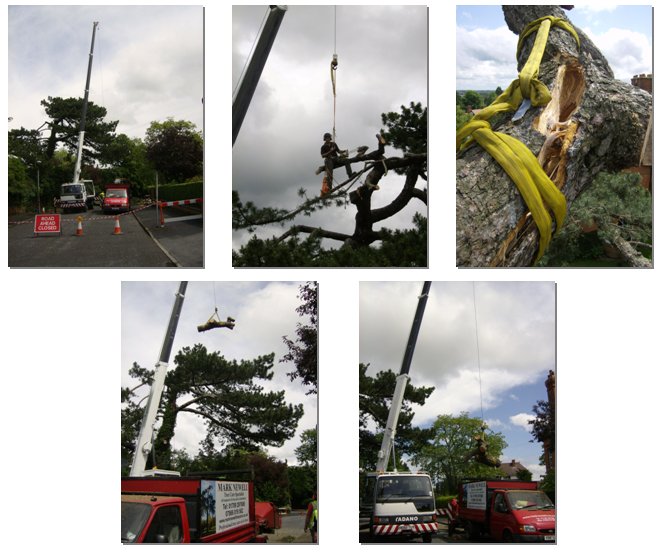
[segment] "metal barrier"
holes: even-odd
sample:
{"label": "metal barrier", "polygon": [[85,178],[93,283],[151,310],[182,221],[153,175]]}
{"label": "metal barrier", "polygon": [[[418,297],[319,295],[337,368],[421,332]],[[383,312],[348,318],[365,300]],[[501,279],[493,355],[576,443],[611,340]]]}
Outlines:
{"label": "metal barrier", "polygon": [[201,219],[203,218],[203,214],[188,215],[177,217],[173,217],[165,218],[163,212],[163,207],[187,205],[202,204],[203,202],[203,198],[198,198],[196,199],[191,199],[166,202],[159,202],[160,218],[160,223],[163,227],[167,222],[175,222],[179,221]]}

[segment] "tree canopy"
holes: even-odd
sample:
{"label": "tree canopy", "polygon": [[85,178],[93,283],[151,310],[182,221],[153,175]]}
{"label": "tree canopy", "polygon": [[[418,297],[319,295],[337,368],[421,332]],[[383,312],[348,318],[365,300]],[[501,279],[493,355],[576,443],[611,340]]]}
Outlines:
{"label": "tree canopy", "polygon": [[284,335],[283,340],[288,349],[288,353],[282,358],[280,362],[292,362],[296,365],[294,371],[287,374],[292,381],[299,377],[304,386],[308,388],[306,394],[317,394],[318,356],[318,286],[316,282],[309,282],[300,286],[299,297],[303,302],[296,310],[300,316],[308,318],[308,324],[298,323],[296,328],[297,340],[293,341]]}
{"label": "tree canopy", "polygon": [[[42,100],[41,104],[50,120],[44,123],[49,130],[45,154],[48,159],[52,158],[59,144],[72,155],[76,155],[81,114],[83,106],[83,98],[62,98],[49,96],[46,100]],[[104,150],[113,140],[118,121],[103,121],[108,112],[105,107],[88,102],[85,128],[84,147],[84,157],[88,162],[101,159]]]}
{"label": "tree canopy", "polygon": [[437,485],[442,486],[444,492],[448,494],[455,494],[459,483],[462,478],[490,478],[500,477],[502,473],[498,468],[492,468],[472,460],[468,460],[468,456],[475,446],[475,441],[474,437],[483,433],[488,447],[488,453],[491,457],[499,458],[507,443],[502,434],[483,430],[484,423],[481,419],[469,417],[468,413],[462,413],[458,416],[439,415],[431,426],[431,439],[414,454],[415,463],[430,474]]}
{"label": "tree canopy", "polygon": [[145,141],[148,159],[167,182],[182,182],[186,180],[203,175],[203,137],[192,122],[169,118],[163,122],[153,121],[147,130]]}
{"label": "tree canopy", "polygon": [[[221,449],[227,446],[257,451],[260,446],[280,446],[294,435],[299,421],[303,414],[303,406],[287,404],[284,399],[285,391],[266,391],[258,382],[272,379],[274,353],[263,355],[251,360],[227,360],[218,352],[209,353],[203,345],[198,344],[192,347],[185,347],[174,357],[175,367],[167,373],[160,409],[162,420],[154,445],[157,467],[166,468],[171,465],[171,441],[174,435],[178,415],[185,412],[198,416],[207,426],[208,438],[211,443],[217,443]],[[127,412],[123,417],[123,422],[136,423],[138,407],[136,389],[124,388],[122,395],[123,402],[127,403]],[[129,373],[145,385],[150,384],[154,372],[134,364]],[[134,436],[138,428],[123,428],[123,436]],[[123,443],[123,450],[134,449],[132,443]]]}

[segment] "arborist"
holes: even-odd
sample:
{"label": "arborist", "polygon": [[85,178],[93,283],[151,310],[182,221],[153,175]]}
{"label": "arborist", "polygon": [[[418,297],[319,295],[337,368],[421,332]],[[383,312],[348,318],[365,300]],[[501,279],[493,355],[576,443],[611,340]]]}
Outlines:
{"label": "arborist", "polygon": [[[348,157],[348,151],[340,149],[336,142],[332,141],[332,135],[329,133],[324,133],[324,143],[321,147],[321,155],[324,160],[328,186],[331,188],[333,185],[333,170],[335,167],[335,160],[341,157]],[[346,169],[349,179],[352,175],[352,171],[350,165],[346,163]]]}
{"label": "arborist", "polygon": [[317,500],[316,493],[314,493],[311,501],[308,506],[305,518],[305,525],[304,530],[310,532],[313,543],[317,543],[317,525],[318,517]]}

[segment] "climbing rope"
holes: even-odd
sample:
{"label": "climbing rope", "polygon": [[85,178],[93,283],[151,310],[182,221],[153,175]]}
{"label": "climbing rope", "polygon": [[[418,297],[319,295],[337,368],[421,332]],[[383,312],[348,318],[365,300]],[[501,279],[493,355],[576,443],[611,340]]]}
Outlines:
{"label": "climbing rope", "polygon": [[550,28],[558,26],[573,35],[580,49],[579,37],[573,27],[564,19],[547,15],[528,24],[520,35],[517,48],[517,60],[526,38],[537,30],[532,50],[518,77],[509,86],[493,103],[477,113],[471,121],[457,132],[457,152],[463,151],[475,141],[485,149],[501,166],[513,181],[523,198],[538,228],[540,237],[537,261],[548,247],[552,236],[551,219],[548,208],[553,211],[556,222],[556,232],[562,227],[566,214],[566,201],[564,196],[543,170],[534,154],[520,141],[506,134],[494,131],[488,121],[497,114],[516,110],[525,101],[536,107],[544,106],[552,99],[547,87],[538,79],[540,64],[547,44]]}
{"label": "climbing rope", "polygon": [[334,51],[331,63],[330,64],[330,73],[332,86],[333,98],[333,112],[332,141],[336,143],[336,72],[338,65],[338,57],[336,51],[336,5],[334,8]]}

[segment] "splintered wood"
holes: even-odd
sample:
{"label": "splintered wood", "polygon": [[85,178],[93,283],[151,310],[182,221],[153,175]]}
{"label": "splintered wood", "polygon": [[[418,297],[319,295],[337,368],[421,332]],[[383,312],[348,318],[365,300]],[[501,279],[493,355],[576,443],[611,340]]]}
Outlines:
{"label": "splintered wood", "polygon": [[566,166],[567,152],[573,141],[578,127],[578,122],[572,118],[580,105],[585,88],[585,81],[582,68],[575,59],[570,59],[560,66],[551,92],[552,98],[539,117],[533,121],[534,128],[545,136],[545,141],[538,155],[538,161],[549,178],[561,189],[566,179]]}

